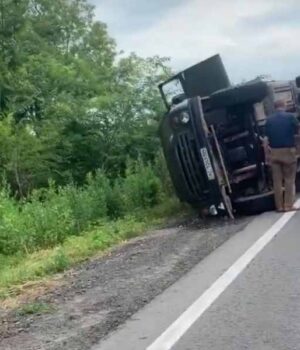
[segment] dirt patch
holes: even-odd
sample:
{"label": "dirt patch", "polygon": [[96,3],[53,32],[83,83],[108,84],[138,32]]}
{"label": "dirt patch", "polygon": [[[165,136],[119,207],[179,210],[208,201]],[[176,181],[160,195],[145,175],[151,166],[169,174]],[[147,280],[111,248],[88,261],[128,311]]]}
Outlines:
{"label": "dirt patch", "polygon": [[166,228],[150,233],[123,246],[115,249],[107,256],[86,263],[66,273],[64,277],[64,286],[55,288],[52,292],[37,298],[34,302],[51,306],[51,312],[38,312],[31,315],[21,315],[15,312],[8,314],[0,319],[0,350],[35,350],[39,349],[52,350],[70,349],[75,350],[86,350],[105,336],[188,271],[196,264],[235,233],[241,230],[247,223],[249,219],[240,219],[233,222],[221,218],[207,221],[193,220],[180,226]]}

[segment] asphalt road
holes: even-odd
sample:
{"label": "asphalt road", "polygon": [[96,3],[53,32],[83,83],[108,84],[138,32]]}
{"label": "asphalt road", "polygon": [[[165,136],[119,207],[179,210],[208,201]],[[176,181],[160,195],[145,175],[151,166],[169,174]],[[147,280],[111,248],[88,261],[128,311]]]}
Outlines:
{"label": "asphalt road", "polygon": [[170,350],[241,350],[245,349],[258,350],[300,350],[300,212],[281,215],[273,213],[264,214],[256,219],[244,230],[233,237],[200,263],[182,279],[177,282],[131,318],[126,324],[107,339],[91,349],[94,350]]}

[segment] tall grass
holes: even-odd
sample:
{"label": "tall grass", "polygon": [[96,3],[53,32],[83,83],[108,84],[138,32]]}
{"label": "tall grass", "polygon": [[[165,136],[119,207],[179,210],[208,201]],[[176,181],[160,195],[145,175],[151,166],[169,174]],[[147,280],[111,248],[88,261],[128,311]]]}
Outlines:
{"label": "tall grass", "polygon": [[159,161],[156,168],[138,161],[127,165],[126,177],[116,179],[112,183],[101,170],[93,175],[88,176],[85,186],[79,188],[73,184],[59,189],[51,181],[48,188],[34,191],[24,202],[20,202],[11,197],[9,188],[4,185],[0,191],[0,255],[13,255],[19,253],[31,253],[56,246],[63,243],[68,237],[79,235],[96,224],[134,215],[139,211],[151,208],[163,202],[168,194],[162,181],[156,170],[161,168]]}

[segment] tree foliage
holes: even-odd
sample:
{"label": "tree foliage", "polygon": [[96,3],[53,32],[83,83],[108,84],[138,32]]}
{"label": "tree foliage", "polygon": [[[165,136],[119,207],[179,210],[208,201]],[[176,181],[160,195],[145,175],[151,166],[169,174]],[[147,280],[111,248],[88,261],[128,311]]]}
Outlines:
{"label": "tree foliage", "polygon": [[157,135],[157,123],[163,111],[156,84],[170,74],[166,59],[155,57],[144,59],[135,55],[123,56],[118,54],[115,41],[109,35],[105,24],[95,20],[93,7],[85,0],[0,0],[0,147],[0,172],[6,176],[15,193],[22,197],[35,188],[46,186],[50,178],[59,184],[77,183],[83,184],[88,173],[92,173],[101,168],[111,178],[125,174],[125,165],[128,159],[140,159],[146,162],[153,160],[159,146]]}

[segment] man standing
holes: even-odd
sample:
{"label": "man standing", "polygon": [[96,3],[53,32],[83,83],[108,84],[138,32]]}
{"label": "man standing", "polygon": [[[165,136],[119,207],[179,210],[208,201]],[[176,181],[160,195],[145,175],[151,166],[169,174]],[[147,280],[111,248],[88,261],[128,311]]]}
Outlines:
{"label": "man standing", "polygon": [[[293,114],[286,112],[286,105],[284,100],[275,101],[275,106],[276,112],[267,119],[266,128],[266,135],[268,144],[271,150],[271,159],[273,182],[276,207],[279,212],[285,211],[298,210],[294,207],[295,193],[294,193],[297,165],[297,155],[296,150],[295,137],[299,132],[299,122]],[[285,190],[283,196],[283,185]]]}

